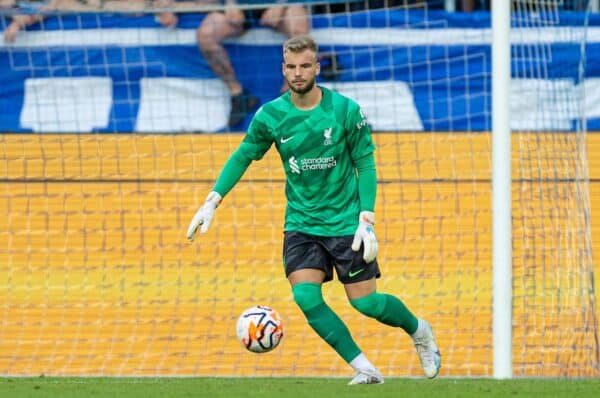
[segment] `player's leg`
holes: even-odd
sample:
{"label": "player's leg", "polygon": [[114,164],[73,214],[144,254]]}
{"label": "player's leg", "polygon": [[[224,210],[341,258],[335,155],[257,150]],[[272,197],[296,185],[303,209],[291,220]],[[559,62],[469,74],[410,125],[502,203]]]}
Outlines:
{"label": "player's leg", "polygon": [[323,282],[331,280],[333,272],[328,255],[318,243],[309,235],[292,232],[286,232],[284,242],[284,259],[286,274],[292,288],[294,300],[305,316],[308,323],[319,336],[325,341],[348,363],[357,371],[364,369],[364,375],[371,370],[370,378],[361,378],[361,385],[375,382],[374,374],[379,375],[378,382],[383,382],[383,378],[375,368],[366,358],[353,339],[346,325],[324,301],[321,288]]}
{"label": "player's leg", "polygon": [[364,355],[353,339],[347,327],[337,315],[324,301],[321,288],[325,273],[316,269],[302,269],[291,273],[288,278],[292,287],[293,297],[298,306],[302,311],[313,330],[335,350],[341,357],[358,372],[350,384],[378,384],[383,382],[383,378],[371,362]]}
{"label": "player's leg", "polygon": [[198,45],[204,57],[209,65],[216,75],[220,77],[227,86],[231,96],[231,107],[228,125],[234,127],[244,120],[247,114],[257,106],[259,101],[258,98],[244,91],[243,87],[237,77],[229,56],[222,43],[223,40],[227,38],[241,35],[244,31],[245,16],[243,12],[239,10],[229,10],[227,15],[221,12],[213,12],[208,14],[201,23],[196,32]]}
{"label": "player's leg", "polygon": [[438,375],[441,365],[441,356],[430,325],[427,321],[417,318],[400,299],[390,294],[376,292],[376,281],[374,277],[368,280],[345,284],[345,291],[352,306],[363,314],[392,327],[400,327],[409,334],[412,338],[425,374],[429,379]]}
{"label": "player's leg", "polygon": [[363,314],[369,317],[374,318],[387,325],[401,328],[411,335],[417,331],[418,325],[418,319],[405,305],[400,299],[390,294],[380,293],[376,291],[376,279],[372,278],[368,280],[344,284],[345,291],[350,302],[353,307]]}
{"label": "player's leg", "polygon": [[420,359],[425,375],[431,379],[438,374],[441,364],[441,357],[430,326],[426,321],[417,318],[400,299],[392,295],[377,292],[376,285],[376,278],[381,277],[377,259],[367,264],[363,259],[362,249],[355,253],[350,248],[353,237],[349,237],[331,238],[329,244],[335,259],[336,271],[340,280],[343,284],[348,298],[352,306],[364,315],[375,319],[389,326],[401,328],[412,337]]}

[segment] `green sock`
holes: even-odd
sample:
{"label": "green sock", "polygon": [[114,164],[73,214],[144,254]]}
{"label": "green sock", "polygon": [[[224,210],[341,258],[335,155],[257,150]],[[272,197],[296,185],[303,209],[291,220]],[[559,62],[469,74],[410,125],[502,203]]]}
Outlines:
{"label": "green sock", "polygon": [[348,364],[362,352],[354,341],[347,327],[343,322],[323,300],[321,290],[321,285],[313,283],[299,283],[292,288],[294,299],[306,317],[309,324],[321,338],[327,342]]}
{"label": "green sock", "polygon": [[401,300],[391,295],[374,292],[366,296],[351,301],[352,306],[365,315],[374,318],[383,323],[395,327],[402,327],[410,336],[416,331],[418,326],[418,320],[404,304]]}

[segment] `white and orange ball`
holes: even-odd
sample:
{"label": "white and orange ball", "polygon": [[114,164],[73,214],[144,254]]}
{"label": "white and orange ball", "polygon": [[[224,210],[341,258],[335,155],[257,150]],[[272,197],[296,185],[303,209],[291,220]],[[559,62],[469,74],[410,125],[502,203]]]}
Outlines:
{"label": "white and orange ball", "polygon": [[255,353],[263,353],[268,352],[276,348],[282,339],[284,334],[283,323],[279,314],[273,309],[267,306],[254,306],[245,310],[238,319],[237,324],[237,336],[242,345],[248,350]]}

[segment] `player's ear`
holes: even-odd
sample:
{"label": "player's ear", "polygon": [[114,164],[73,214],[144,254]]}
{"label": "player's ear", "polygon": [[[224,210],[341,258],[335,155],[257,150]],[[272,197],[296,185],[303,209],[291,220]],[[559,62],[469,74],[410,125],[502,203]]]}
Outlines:
{"label": "player's ear", "polygon": [[282,62],[282,75],[285,76],[285,62]]}
{"label": "player's ear", "polygon": [[320,67],[320,62],[317,61],[316,64],[316,75],[319,75],[320,73],[321,65]]}

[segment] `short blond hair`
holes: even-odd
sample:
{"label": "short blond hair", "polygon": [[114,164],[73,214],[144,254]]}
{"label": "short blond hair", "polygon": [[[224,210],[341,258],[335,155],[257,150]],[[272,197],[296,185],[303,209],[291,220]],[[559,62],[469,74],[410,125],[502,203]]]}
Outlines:
{"label": "short blond hair", "polygon": [[310,50],[316,54],[318,51],[318,46],[315,40],[311,36],[307,35],[299,35],[291,38],[285,41],[283,45],[283,52],[285,53],[289,51],[294,53],[298,53],[306,50]]}

